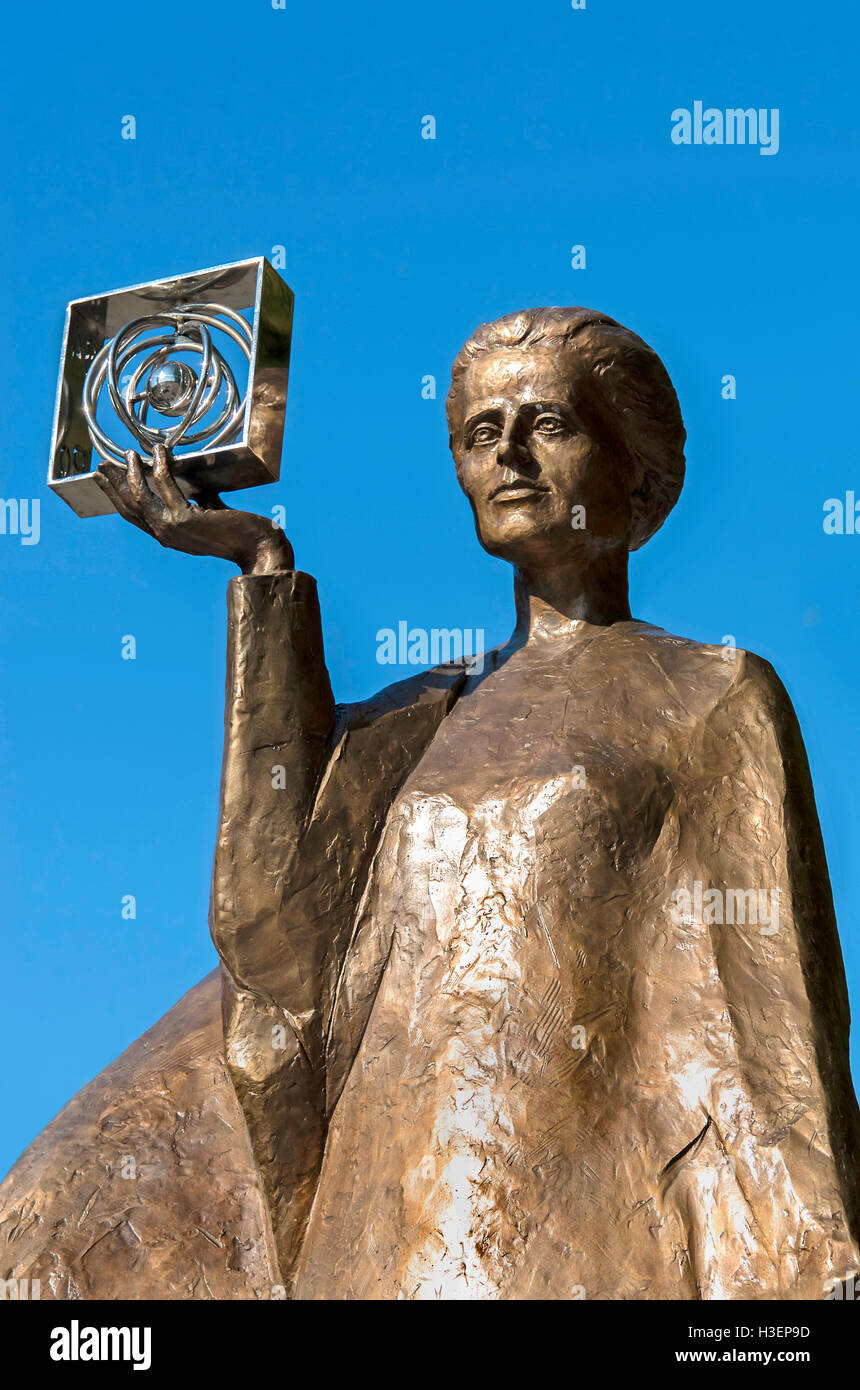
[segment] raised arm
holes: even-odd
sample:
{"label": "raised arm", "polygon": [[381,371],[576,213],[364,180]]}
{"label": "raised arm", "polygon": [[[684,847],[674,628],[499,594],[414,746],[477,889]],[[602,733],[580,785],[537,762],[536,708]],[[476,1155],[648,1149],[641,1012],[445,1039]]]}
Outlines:
{"label": "raised arm", "polygon": [[261,517],[225,508],[216,497],[187,502],[172,480],[169,457],[160,450],[150,471],[131,454],[127,471],[113,465],[102,472],[113,502],[126,518],[171,548],[231,558],[243,572],[230,583],[228,595],[228,659],[221,811],[215,857],[210,921],[222,965],[226,1062],[242,1107],[266,1196],[284,1284],[288,1289],[322,1163],[327,1121],[359,1043],[385,956],[385,931],[353,940],[356,914],[390,803],[463,686],[463,665],[422,673],[336,714],[325,666],[316,585],[308,575],[295,571],[288,541]]}
{"label": "raised arm", "polygon": [[313,1193],[324,1143],[324,1076],[322,1061],[327,1004],[319,967],[329,944],[306,916],[292,930],[289,906],[301,841],[331,749],[336,714],[325,665],[315,581],[293,569],[293,553],[286,538],[263,517],[229,509],[214,495],[187,501],[173,479],[168,452],[159,448],[151,470],[130,452],[127,467],[101,465],[102,484],[123,517],[169,548],[233,560],[243,573],[230,583],[228,595],[228,658],[221,808],[214,867],[210,923],[222,965],[226,1058],[245,1116],[267,1198],[285,1284]]}

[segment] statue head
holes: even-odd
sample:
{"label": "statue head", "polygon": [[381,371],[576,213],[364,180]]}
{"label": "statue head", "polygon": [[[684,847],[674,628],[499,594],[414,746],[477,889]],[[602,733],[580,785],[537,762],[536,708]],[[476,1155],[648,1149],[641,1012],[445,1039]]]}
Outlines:
{"label": "statue head", "polygon": [[471,503],[479,539],[487,550],[525,568],[618,550],[638,549],[659,529],[678,498],[683,483],[685,430],[675,390],[659,357],[642,339],[609,317],[581,307],[517,311],[476,329],[454,360],[447,409],[451,446],[460,483]]}

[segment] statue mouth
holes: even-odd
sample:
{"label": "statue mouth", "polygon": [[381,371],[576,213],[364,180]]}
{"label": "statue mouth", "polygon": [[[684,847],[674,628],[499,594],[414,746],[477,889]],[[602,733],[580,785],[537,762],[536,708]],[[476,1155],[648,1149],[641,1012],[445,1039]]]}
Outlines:
{"label": "statue mouth", "polygon": [[522,481],[512,483],[504,483],[497,487],[490,495],[490,499],[502,502],[512,502],[525,500],[548,493],[549,489],[545,486]]}

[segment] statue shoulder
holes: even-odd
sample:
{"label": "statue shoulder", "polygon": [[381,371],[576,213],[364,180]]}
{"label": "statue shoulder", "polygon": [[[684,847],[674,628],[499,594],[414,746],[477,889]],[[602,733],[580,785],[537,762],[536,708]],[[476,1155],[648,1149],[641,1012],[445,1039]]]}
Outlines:
{"label": "statue shoulder", "polygon": [[440,714],[447,712],[464,685],[468,670],[467,662],[453,662],[426,670],[390,685],[365,700],[337,705],[338,722],[341,728],[359,729],[374,724],[388,716],[428,707],[438,707]]}
{"label": "statue shoulder", "polygon": [[790,701],[779,675],[767,658],[737,646],[729,635],[721,643],[705,643],[671,633],[661,628],[642,622],[619,624],[618,640],[635,663],[661,671],[667,681],[679,692],[701,704],[703,714],[718,704],[739,698],[768,712],[773,717],[784,717],[791,709]]}

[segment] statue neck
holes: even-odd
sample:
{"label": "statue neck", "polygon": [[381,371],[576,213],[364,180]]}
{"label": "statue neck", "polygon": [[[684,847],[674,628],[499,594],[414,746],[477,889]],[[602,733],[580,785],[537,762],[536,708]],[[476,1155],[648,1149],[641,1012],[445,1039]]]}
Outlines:
{"label": "statue neck", "polygon": [[533,572],[515,568],[514,589],[517,620],[514,636],[522,642],[538,637],[562,637],[574,634],[581,624],[600,627],[631,619],[628,590],[628,555],[626,551],[615,551],[567,570],[556,569],[551,572]]}

